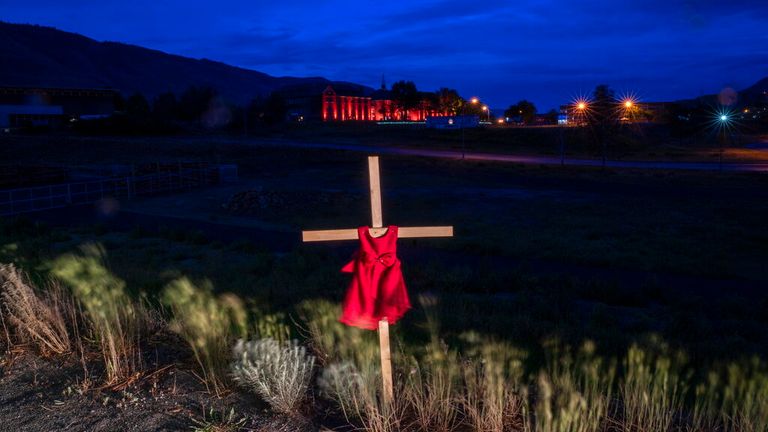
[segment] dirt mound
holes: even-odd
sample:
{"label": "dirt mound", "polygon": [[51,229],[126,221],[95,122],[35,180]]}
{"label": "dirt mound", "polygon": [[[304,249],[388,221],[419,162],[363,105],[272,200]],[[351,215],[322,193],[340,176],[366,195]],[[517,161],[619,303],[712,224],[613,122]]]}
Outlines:
{"label": "dirt mound", "polygon": [[362,195],[343,191],[316,191],[294,190],[275,190],[256,189],[235,193],[223,207],[231,213],[241,215],[256,215],[266,211],[273,211],[277,210],[291,212],[296,212],[319,205],[330,207],[353,205],[357,203],[362,199]]}

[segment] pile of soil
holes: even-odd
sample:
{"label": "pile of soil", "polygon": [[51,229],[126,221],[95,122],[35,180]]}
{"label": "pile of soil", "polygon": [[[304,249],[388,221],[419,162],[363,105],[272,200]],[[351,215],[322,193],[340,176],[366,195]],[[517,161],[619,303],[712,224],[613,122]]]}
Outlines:
{"label": "pile of soil", "polygon": [[316,191],[294,190],[266,190],[262,188],[244,191],[234,194],[223,207],[231,213],[239,215],[258,215],[264,212],[278,210],[289,213],[296,213],[317,206],[328,208],[343,208],[349,205],[354,205],[362,199],[362,195],[343,191]]}

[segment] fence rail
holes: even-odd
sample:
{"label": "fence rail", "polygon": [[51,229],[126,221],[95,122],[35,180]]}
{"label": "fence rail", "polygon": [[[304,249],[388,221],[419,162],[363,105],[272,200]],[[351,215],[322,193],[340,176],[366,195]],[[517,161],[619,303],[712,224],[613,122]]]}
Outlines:
{"label": "fence rail", "polygon": [[110,178],[91,181],[5,190],[0,190],[0,216],[5,216],[64,207],[73,205],[94,203],[106,198],[115,198],[128,199],[138,196],[150,196],[170,193],[229,182],[237,179],[237,165],[222,165],[192,169],[181,169],[176,172],[165,172],[147,175]]}

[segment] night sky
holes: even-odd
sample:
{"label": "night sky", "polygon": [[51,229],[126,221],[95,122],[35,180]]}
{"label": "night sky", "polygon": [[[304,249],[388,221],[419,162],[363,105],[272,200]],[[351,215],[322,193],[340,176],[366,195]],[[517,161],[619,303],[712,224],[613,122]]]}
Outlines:
{"label": "night sky", "polygon": [[725,86],[743,88],[768,75],[768,0],[752,1],[659,0],[639,1],[478,1],[456,0],[438,1],[404,0],[377,1],[319,0],[266,1],[260,0],[139,0],[125,1],[69,0],[0,0],[0,20],[48,25],[97,39],[125,42],[197,58],[207,58],[276,75],[320,76],[378,87],[384,73],[389,84],[400,79],[414,80],[420,90],[434,90],[442,86],[457,88],[464,97],[477,96],[497,110],[525,97],[535,103],[542,112],[592,90],[597,83],[609,83],[619,94],[632,93],[644,100],[671,100],[718,92]]}

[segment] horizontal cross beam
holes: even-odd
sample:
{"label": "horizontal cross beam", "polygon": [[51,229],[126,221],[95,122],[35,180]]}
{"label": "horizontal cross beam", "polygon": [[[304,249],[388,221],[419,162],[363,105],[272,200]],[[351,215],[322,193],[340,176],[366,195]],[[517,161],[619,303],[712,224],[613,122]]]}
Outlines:
{"label": "horizontal cross beam", "polygon": [[[330,241],[341,240],[358,240],[358,229],[335,229],[333,230],[322,230],[302,231],[302,240],[306,242]],[[398,238],[442,237],[453,237],[453,226],[427,226],[423,227],[398,227]],[[386,232],[387,228],[371,228],[371,235],[375,237],[379,236]]]}

